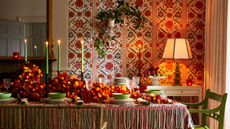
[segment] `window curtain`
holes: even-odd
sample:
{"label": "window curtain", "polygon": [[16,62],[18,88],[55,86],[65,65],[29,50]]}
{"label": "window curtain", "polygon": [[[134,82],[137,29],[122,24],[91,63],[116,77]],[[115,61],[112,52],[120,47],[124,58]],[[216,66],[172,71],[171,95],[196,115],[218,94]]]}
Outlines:
{"label": "window curtain", "polygon": [[230,129],[230,110],[229,112],[230,106],[230,96],[229,98],[230,94],[230,2],[228,2],[228,14],[227,18],[228,16],[227,23],[227,54],[226,67],[227,65],[226,70],[226,91],[228,94],[226,109],[225,114],[225,129]]}
{"label": "window curtain", "polygon": [[[205,39],[205,83],[204,94],[207,89],[211,89],[211,91],[216,93],[223,94],[226,92],[226,54],[227,40],[226,36],[227,30],[227,8],[228,0],[207,0],[206,3],[206,10]],[[207,122],[208,122],[208,127],[210,127],[210,129],[217,129],[218,125],[216,120],[210,118]],[[211,109],[215,108],[220,104],[212,101],[209,104],[209,109]]]}

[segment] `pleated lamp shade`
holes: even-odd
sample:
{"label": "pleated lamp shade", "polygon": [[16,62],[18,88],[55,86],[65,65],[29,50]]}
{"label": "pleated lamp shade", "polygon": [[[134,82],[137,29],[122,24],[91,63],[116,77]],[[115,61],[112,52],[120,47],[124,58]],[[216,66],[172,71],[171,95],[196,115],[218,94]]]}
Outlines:
{"label": "pleated lamp shade", "polygon": [[192,57],[191,49],[189,44],[188,39],[182,38],[176,38],[174,39],[172,38],[167,40],[163,55],[162,59],[163,58],[174,59],[191,59]]}

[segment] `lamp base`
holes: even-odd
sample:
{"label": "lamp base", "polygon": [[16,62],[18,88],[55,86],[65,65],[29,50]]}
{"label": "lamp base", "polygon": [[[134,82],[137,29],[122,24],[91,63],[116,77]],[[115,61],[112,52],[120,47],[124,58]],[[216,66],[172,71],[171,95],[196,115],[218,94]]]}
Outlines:
{"label": "lamp base", "polygon": [[171,86],[184,86],[180,84],[181,83],[177,84],[176,83]]}
{"label": "lamp base", "polygon": [[175,76],[174,80],[175,84],[172,86],[182,86],[180,82],[181,80],[180,74],[181,74],[180,70],[179,66],[180,68],[180,60],[178,59],[176,59],[175,62],[176,63],[175,68],[175,73],[174,71]]}

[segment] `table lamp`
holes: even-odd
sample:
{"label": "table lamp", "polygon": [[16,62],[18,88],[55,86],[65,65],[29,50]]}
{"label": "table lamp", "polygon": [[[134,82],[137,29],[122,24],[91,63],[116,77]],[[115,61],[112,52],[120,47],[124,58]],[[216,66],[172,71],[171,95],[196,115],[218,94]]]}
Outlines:
{"label": "table lamp", "polygon": [[176,83],[172,86],[183,86],[180,84],[181,76],[180,78],[180,73],[181,73],[179,68],[180,66],[180,59],[191,59],[192,57],[191,49],[189,44],[188,39],[182,38],[172,38],[167,40],[163,55],[162,59],[163,58],[168,59],[175,59],[176,67],[174,74],[175,74],[174,82]]}

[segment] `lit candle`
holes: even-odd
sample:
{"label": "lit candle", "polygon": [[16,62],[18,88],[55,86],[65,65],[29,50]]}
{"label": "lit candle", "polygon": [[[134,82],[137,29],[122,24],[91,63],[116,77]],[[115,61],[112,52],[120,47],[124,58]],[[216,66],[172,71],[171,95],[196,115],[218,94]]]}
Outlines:
{"label": "lit candle", "polygon": [[24,50],[25,48],[24,53],[25,57],[25,61],[27,61],[27,39],[24,40],[25,44],[25,47]]}
{"label": "lit candle", "polygon": [[187,82],[187,86],[192,86],[192,79],[187,79],[186,82]]}
{"label": "lit candle", "polygon": [[60,54],[60,42],[62,41],[58,40],[58,71],[60,71],[60,57],[61,59]]}
{"label": "lit candle", "polygon": [[34,46],[35,50],[35,57],[37,57],[37,46],[36,45]]}
{"label": "lit candle", "polygon": [[81,47],[82,45],[81,54],[81,79],[83,82],[84,78],[83,65],[84,61],[83,63],[83,59],[84,47],[84,42],[85,41],[81,40]]}
{"label": "lit candle", "polygon": [[14,59],[18,59],[19,57],[19,52],[13,52],[13,57]]}
{"label": "lit candle", "polygon": [[46,41],[46,74],[48,74],[48,41]]}

